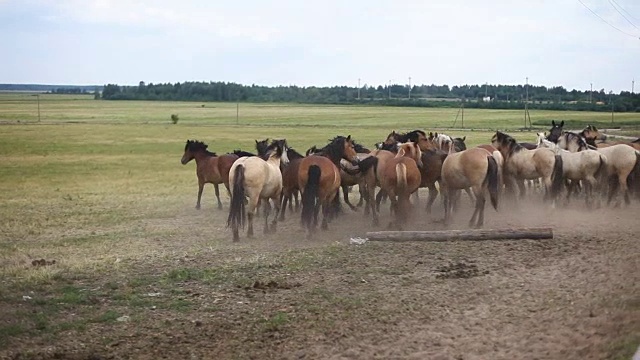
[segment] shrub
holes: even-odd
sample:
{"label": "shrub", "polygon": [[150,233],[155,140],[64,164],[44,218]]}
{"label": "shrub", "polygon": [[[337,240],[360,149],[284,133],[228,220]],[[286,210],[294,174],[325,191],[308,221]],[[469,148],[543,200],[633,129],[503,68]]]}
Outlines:
{"label": "shrub", "polygon": [[172,114],[171,116],[171,120],[173,124],[177,124],[179,120],[179,118],[178,114]]}

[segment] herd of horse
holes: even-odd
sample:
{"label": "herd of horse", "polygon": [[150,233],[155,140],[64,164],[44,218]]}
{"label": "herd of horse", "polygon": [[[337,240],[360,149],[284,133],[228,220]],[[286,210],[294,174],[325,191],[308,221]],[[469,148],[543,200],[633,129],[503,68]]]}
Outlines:
{"label": "herd of horse", "polygon": [[[405,133],[392,132],[371,151],[357,142],[350,136],[337,136],[322,148],[312,146],[304,155],[291,148],[285,139],[255,141],[256,154],[240,150],[221,155],[209,151],[207,145],[197,140],[187,140],[181,161],[183,165],[195,158],[199,188],[196,208],[200,208],[203,187],[207,182],[214,185],[218,208],[222,208],[218,184],[224,184],[231,198],[227,225],[231,228],[234,242],[239,240],[239,228],[247,226],[247,237],[253,236],[253,220],[262,202],[265,233],[276,232],[277,221],[284,221],[287,207],[291,213],[300,210],[301,223],[310,238],[315,233],[322,210],[321,229],[327,229],[329,221],[341,211],[339,192],[342,188],[345,203],[353,210],[364,204],[364,213],[371,218],[374,226],[379,224],[380,203],[387,197],[393,217],[389,227],[403,228],[412,213],[411,195],[417,196],[418,188],[429,188],[426,210],[429,214],[438,193],[443,195],[445,225],[450,224],[453,214],[459,206],[460,192],[465,191],[476,205],[468,226],[483,227],[487,196],[496,211],[501,197],[515,201],[527,194],[527,181],[530,189],[538,184],[544,193],[544,199],[554,206],[566,187],[566,201],[578,196],[584,197],[586,207],[601,206],[601,195],[605,196],[608,206],[613,200],[617,207],[623,197],[627,205],[630,201],[630,190],[640,194],[640,140],[612,143],[595,127],[590,125],[578,133],[563,130],[564,122],[553,122],[548,133],[538,133],[537,143],[521,143],[506,133],[497,131],[489,143],[470,148],[465,145],[466,137],[456,138],[443,134],[415,130]],[[349,188],[358,184],[360,202],[354,206],[349,199]],[[271,202],[276,210],[269,224]]]}

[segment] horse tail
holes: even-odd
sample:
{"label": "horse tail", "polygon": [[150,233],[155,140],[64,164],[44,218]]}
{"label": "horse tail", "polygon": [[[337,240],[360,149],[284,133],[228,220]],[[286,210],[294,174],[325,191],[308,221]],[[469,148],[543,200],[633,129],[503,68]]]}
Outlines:
{"label": "horse tail", "polygon": [[599,165],[597,169],[594,174],[595,180],[596,178],[597,183],[601,183],[602,178],[604,180],[607,173],[606,171],[607,163],[607,159],[604,154],[599,154]]}
{"label": "horse tail", "polygon": [[488,166],[487,173],[484,180],[483,185],[487,185],[490,196],[491,203],[493,207],[497,210],[498,205],[499,183],[499,166],[496,160],[493,156],[487,156]]}
{"label": "horse tail", "polygon": [[243,165],[239,165],[235,168],[234,177],[233,190],[231,196],[231,201],[229,214],[227,222],[227,227],[231,226],[234,230],[241,226],[244,228],[246,219],[245,204],[245,190],[244,186],[245,174],[245,168]]}
{"label": "horse tail", "polygon": [[563,161],[560,155],[555,155],[555,160],[551,177],[552,182],[551,191],[551,195],[555,198],[560,192],[562,188],[563,182]]}
{"label": "horse tail", "polygon": [[631,192],[637,194],[635,195],[640,195],[640,151],[636,150],[635,153],[636,157],[636,161],[633,169],[629,175],[627,179],[628,188],[631,189]]}
{"label": "horse tail", "polygon": [[398,163],[395,168],[396,172],[398,190],[398,194],[400,194],[406,192],[407,186],[407,182],[406,165],[402,163]]}
{"label": "horse tail", "polygon": [[308,228],[310,228],[314,219],[314,215],[316,204],[316,199],[318,195],[320,183],[321,169],[318,165],[311,165],[308,170],[308,179],[302,194],[302,205],[301,218],[302,224]]}

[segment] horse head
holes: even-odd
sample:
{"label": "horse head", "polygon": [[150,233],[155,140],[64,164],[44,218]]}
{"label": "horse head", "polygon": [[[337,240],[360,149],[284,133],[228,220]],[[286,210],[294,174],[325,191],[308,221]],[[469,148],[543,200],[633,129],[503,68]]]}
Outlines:
{"label": "horse head", "polygon": [[289,163],[288,152],[288,147],[286,139],[280,139],[278,140],[274,139],[267,147],[264,151],[266,152],[264,156],[268,159],[272,158],[272,157],[280,159],[281,163],[285,165]]}
{"label": "horse head", "polygon": [[595,144],[595,140],[599,140],[604,141],[606,140],[606,135],[602,134],[596,127],[597,126],[589,125],[579,134],[584,138],[590,143]]}
{"label": "horse head", "polygon": [[256,149],[258,153],[258,156],[265,156],[267,152],[267,150],[270,146],[269,138],[266,138],[266,139],[258,141],[259,140],[255,140],[256,145]]}
{"label": "horse head", "polygon": [[562,121],[558,124],[556,124],[555,120],[552,120],[552,126],[550,130],[549,129],[549,134],[546,139],[552,142],[557,143],[560,137],[562,136],[563,132],[564,121]]}
{"label": "horse head", "polygon": [[517,146],[516,140],[508,134],[497,131],[493,136],[491,140],[492,146],[498,150],[502,151],[503,150],[510,151]]}
{"label": "horse head", "polygon": [[216,153],[211,152],[207,151],[208,145],[200,141],[194,140],[187,140],[185,146],[183,155],[180,162],[184,165],[196,157],[196,153],[203,152],[210,156],[217,156]]}
{"label": "horse head", "polygon": [[465,142],[466,138],[466,136],[465,136],[461,138],[460,137],[456,138],[453,138],[453,144],[455,152],[459,152],[463,151],[467,149]]}

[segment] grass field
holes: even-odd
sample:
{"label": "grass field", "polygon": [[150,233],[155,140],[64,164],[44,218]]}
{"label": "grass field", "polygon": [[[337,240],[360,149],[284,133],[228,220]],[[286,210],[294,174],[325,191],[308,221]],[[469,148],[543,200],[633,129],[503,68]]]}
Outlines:
{"label": "grass field", "polygon": [[[219,220],[210,224],[211,217],[225,217],[224,211],[212,214],[213,197],[211,188],[206,187],[202,212],[194,210],[196,190],[195,164],[184,166],[179,163],[186,139],[197,139],[207,142],[211,150],[222,153],[236,149],[252,150],[255,138],[286,138],[290,145],[303,152],[311,145],[323,145],[330,136],[351,134],[359,142],[371,147],[393,130],[438,129],[452,135],[466,136],[470,146],[488,142],[495,128],[513,132],[520,141],[533,141],[535,132],[519,132],[523,121],[521,111],[465,110],[465,129],[450,129],[458,109],[260,104],[240,104],[236,120],[236,104],[218,103],[95,101],[89,96],[40,95],[40,123],[35,98],[24,94],[0,94],[0,303],[0,349],[16,346],[17,340],[42,344],[78,332],[116,324],[117,319],[135,309],[147,309],[151,306],[173,314],[189,314],[196,306],[187,294],[166,298],[147,298],[142,293],[175,291],[176,284],[190,281],[215,286],[228,282],[245,286],[251,283],[254,275],[273,266],[284,266],[291,271],[310,268],[341,256],[335,246],[285,249],[279,247],[272,258],[254,251],[246,241],[229,250],[229,233]],[[576,112],[531,112],[534,127],[546,130],[551,119],[564,120],[577,128],[589,122],[605,125],[611,114]],[[640,113],[615,114],[615,124],[633,133],[640,123]],[[272,331],[286,325],[290,320],[285,313],[275,312],[257,324]],[[214,253],[218,256],[211,268],[188,264],[191,259]],[[32,263],[37,259],[56,260],[55,264],[44,266]],[[170,114],[179,114],[178,124],[171,123]],[[319,290],[313,296],[332,297]],[[356,305],[339,301],[346,309]],[[99,287],[95,295],[86,289]]]}

